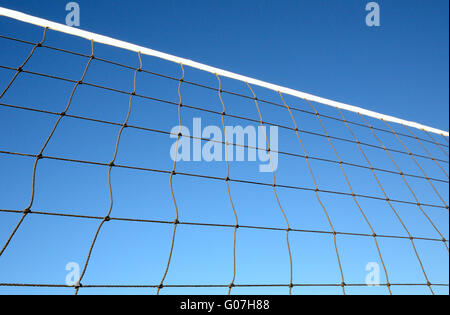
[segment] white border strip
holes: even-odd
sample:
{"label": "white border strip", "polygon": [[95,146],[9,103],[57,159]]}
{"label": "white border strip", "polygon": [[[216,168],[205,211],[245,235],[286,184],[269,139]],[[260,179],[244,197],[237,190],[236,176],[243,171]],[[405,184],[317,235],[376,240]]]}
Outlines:
{"label": "white border strip", "polygon": [[182,58],[119,40],[53,22],[22,13],[21,12],[0,7],[0,16],[5,16],[13,19],[51,29],[57,31],[84,38],[95,42],[117,47],[147,55],[156,57],[202,70],[225,77],[241,81],[300,98],[361,114],[367,116],[408,126],[448,137],[449,133],[445,131],[437,129],[413,122],[400,119],[389,115],[385,115],[358,107],[319,97],[292,89],[276,85],[213,67],[190,60]]}

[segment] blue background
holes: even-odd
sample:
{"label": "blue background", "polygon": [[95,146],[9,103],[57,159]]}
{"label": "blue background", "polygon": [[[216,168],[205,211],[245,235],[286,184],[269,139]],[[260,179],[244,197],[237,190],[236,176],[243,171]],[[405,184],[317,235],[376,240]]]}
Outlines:
{"label": "blue background", "polygon": [[[365,23],[365,1],[339,1],[78,1],[81,8],[81,28],[256,78],[442,129],[448,130],[448,1],[378,1],[381,7],[381,28],[368,28]],[[99,221],[32,214],[27,217],[0,260],[0,283],[35,283],[64,284],[68,261],[83,265]],[[159,284],[167,263],[173,226],[165,224],[110,221],[102,227],[83,284]],[[31,210],[104,217],[110,207],[107,167],[87,165],[45,159],[38,162],[35,199]],[[183,225],[178,228],[173,257],[165,284],[230,284],[233,274],[233,229]],[[114,198],[113,217],[173,221],[175,216],[168,175],[127,169],[113,168],[112,185]],[[284,231],[238,229],[236,284],[289,284],[289,262]],[[109,163],[113,156],[119,127],[64,117],[43,155]],[[174,190],[182,221],[235,225],[235,221],[224,182],[175,175]],[[331,234],[291,232],[290,237],[294,266],[294,283],[339,284],[341,280]],[[0,150],[32,154],[38,153],[58,117],[0,106]],[[60,112],[65,108],[74,84],[22,73],[2,99],[1,103]],[[116,164],[166,170],[173,168],[168,151],[173,142],[167,135],[126,128],[120,142]],[[231,183],[231,193],[241,225],[287,228],[271,187]],[[0,154],[0,209],[23,210],[29,203],[34,159]],[[69,110],[69,114],[122,123],[128,111],[129,96],[82,85],[78,87]],[[312,192],[280,188],[277,192],[293,229],[331,231],[323,211]],[[425,283],[409,239],[379,238],[380,248],[392,283]],[[337,241],[346,283],[364,284],[367,262],[380,262],[372,237],[340,236]],[[77,80],[81,78],[87,59],[39,47],[24,69]],[[178,124],[177,107],[140,98],[133,98],[129,124],[168,131]],[[351,197],[320,193],[321,198],[337,231],[372,234]],[[448,283],[448,253],[442,242],[415,241],[431,283]],[[133,71],[94,60],[88,70],[85,81],[131,92],[133,88]],[[405,236],[405,231],[386,202],[357,198],[378,234]],[[445,147],[444,152],[435,144],[423,143],[447,174],[429,159],[416,159],[428,176],[443,180],[433,183],[448,205],[448,140],[434,136]],[[281,184],[313,188],[314,184],[304,159],[280,154],[276,181]],[[66,20],[65,1],[1,1],[0,5],[61,23]],[[137,93],[178,103],[177,82],[139,72],[137,79]],[[320,189],[350,192],[338,165],[313,160],[311,165]],[[416,205],[394,204],[413,236],[440,238]],[[222,106],[216,92],[183,84],[181,90],[183,103],[222,112]],[[384,197],[371,172],[362,168],[344,167],[355,192]],[[0,65],[16,68],[25,60],[32,46],[0,38]],[[40,41],[43,29],[1,17],[0,34],[36,42]],[[400,176],[379,171],[378,176],[389,196],[393,199],[413,201],[413,197]],[[176,171],[226,177],[226,162],[179,162]],[[230,162],[230,177],[271,183],[271,174],[259,173],[256,162]],[[89,41],[49,31],[46,40],[47,45],[90,54]],[[224,94],[227,113],[259,120],[254,101]],[[336,156],[325,137],[301,134],[308,155],[336,160]],[[97,44],[94,55],[135,67],[139,66],[137,54]],[[406,178],[421,202],[442,206],[442,202],[426,179]],[[179,78],[181,74],[179,65],[143,56],[144,69]],[[293,127],[292,120],[285,109],[260,103],[263,120]],[[356,144],[332,140],[343,161],[367,165]],[[222,127],[220,116],[182,108],[183,125],[191,128],[193,117],[201,117],[203,124]],[[448,240],[448,209],[423,206],[424,211]],[[294,131],[279,129],[279,150],[304,155]],[[20,218],[20,214],[0,212],[0,246],[4,244]],[[366,146],[364,150],[375,167],[397,170],[384,151]],[[72,288],[22,288],[0,287],[0,293],[74,293]],[[324,133],[315,116],[295,111],[296,122],[303,130]],[[186,67],[186,79],[215,87],[219,84],[213,75]],[[408,155],[391,153],[403,172],[423,176],[421,170]],[[353,139],[343,123],[323,118],[329,135]],[[226,294],[227,288],[204,289],[164,288],[161,293]],[[235,288],[231,293],[287,294],[288,287],[275,288]],[[155,289],[82,289],[79,293],[155,293]],[[342,294],[339,287],[296,288],[293,293]],[[251,92],[243,83],[223,78],[223,88],[250,96]],[[347,293],[387,294],[386,287],[349,287]],[[351,126],[360,141],[380,145],[368,129]],[[426,294],[430,291],[423,286],[392,287],[394,293]],[[386,146],[405,151],[394,135],[380,132],[379,136]],[[412,138],[401,137],[410,151],[426,156],[427,152]],[[257,97],[282,103],[276,93],[255,87]],[[0,69],[0,91],[4,89],[14,74],[12,70]],[[226,116],[225,125],[255,126],[259,125]],[[289,105],[312,111],[306,102],[286,96]],[[319,112],[340,118],[338,110],[314,104]],[[347,119],[364,123],[356,114],[345,113]],[[448,294],[448,287],[433,287],[436,292]],[[368,119],[376,127],[387,128],[382,122]],[[408,133],[403,127],[391,124],[396,131]],[[413,130],[421,138],[429,138],[422,131]]]}

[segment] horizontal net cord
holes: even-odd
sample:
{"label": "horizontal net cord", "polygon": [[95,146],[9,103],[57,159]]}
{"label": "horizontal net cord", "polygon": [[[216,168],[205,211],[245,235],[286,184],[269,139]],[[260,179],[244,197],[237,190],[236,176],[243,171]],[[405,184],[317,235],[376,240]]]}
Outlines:
{"label": "horizontal net cord", "polygon": [[[144,68],[140,69],[132,66],[109,60],[97,56],[95,59],[102,62],[135,71],[136,70],[152,75],[176,81],[178,81],[178,79],[174,77],[150,71]],[[406,133],[396,132],[399,135],[408,138],[416,138],[420,140],[440,147],[449,148],[449,145],[441,143],[433,139],[431,140],[425,139],[421,137],[414,137]],[[90,58],[92,56],[85,54],[67,50],[43,44],[40,47],[78,56],[86,58]],[[186,80],[183,80],[184,83],[219,92],[218,88]],[[250,96],[246,95],[224,89],[220,89],[220,92],[251,100],[254,99]],[[1,38],[19,42],[30,45],[35,45],[35,43],[2,35],[0,35]],[[290,105],[290,109],[296,111],[316,116],[316,113]],[[267,100],[258,98],[258,101],[282,108],[285,106],[282,104]],[[318,113],[319,116],[328,119],[338,121],[344,123],[344,120],[338,117],[334,117],[329,115]],[[368,129],[368,125],[350,120],[346,120],[347,123]],[[374,130],[390,134],[394,134],[390,130],[372,126]]]}
{"label": "horizontal net cord", "polygon": [[311,188],[299,186],[288,185],[268,183],[238,179],[226,178],[199,174],[179,172],[174,172],[167,170],[156,169],[134,166],[106,163],[91,161],[51,156],[40,155],[16,152],[13,152],[0,150],[0,154],[20,156],[33,158],[54,160],[75,163],[99,166],[110,167],[110,166],[119,168],[144,171],[150,172],[179,175],[200,178],[215,180],[226,181],[270,187],[276,187],[297,190],[339,195],[351,197],[358,197],[368,199],[405,204],[431,207],[434,208],[439,208],[449,210],[446,206],[440,205],[401,200],[386,198],[376,196],[361,194],[353,194],[345,192]]}
{"label": "horizontal net cord", "polygon": [[[446,287],[450,284],[440,283],[386,283],[373,286],[365,284],[355,283],[336,284],[316,283],[318,284],[306,283],[302,284],[296,283],[298,284],[236,284],[232,287],[242,288],[261,287],[287,287],[291,286],[296,287],[342,287],[343,285],[349,287],[378,287],[401,286],[425,286]],[[135,284],[137,285],[115,284],[80,284],[80,287],[87,288],[134,288],[138,289],[151,288],[157,289],[162,287],[167,288],[228,288],[230,285],[220,284],[166,284],[162,286],[160,285],[143,285]],[[42,284],[20,283],[0,283],[0,287],[30,287],[53,288],[76,288],[76,285],[54,284]]]}
{"label": "horizontal net cord", "polygon": [[[448,180],[423,176],[421,175],[405,173],[374,167],[342,161],[340,162],[336,160],[313,156],[307,156],[290,152],[271,150],[273,152],[283,155],[306,159],[307,158],[314,160],[336,164],[336,165],[341,164],[353,167],[399,175],[403,175],[409,177],[426,180],[430,180],[448,184]],[[225,145],[261,151],[266,151],[266,149],[253,146],[245,145],[234,143],[226,143],[222,141],[189,135],[182,135],[182,137],[204,141],[208,141]],[[61,113],[51,111],[32,108],[8,104],[4,103],[0,103],[0,106],[3,107],[29,111],[45,114],[56,116],[60,116]],[[122,124],[115,122],[103,120],[77,115],[65,114],[66,118],[71,118],[79,120],[94,122],[101,124],[111,125],[121,127]],[[128,128],[162,134],[177,136],[178,134],[162,130],[127,124]]]}
{"label": "horizontal net cord", "polygon": [[[153,97],[130,92],[97,84],[86,82],[82,82],[57,76],[40,73],[27,70],[0,65],[0,69],[4,69],[43,77],[88,86],[126,95],[133,95],[136,97],[150,100],[172,105],[179,106],[179,104],[174,102]],[[405,155],[411,155],[429,160],[434,160],[430,157],[422,154],[412,153],[383,146],[371,144],[363,142],[358,142],[354,140],[333,136],[323,134],[297,128],[294,128],[287,126],[264,121],[265,125],[273,126],[288,130],[325,138],[337,140],[349,143],[357,144],[381,150],[388,150],[388,151]],[[209,113],[220,116],[225,115],[225,116],[254,123],[260,123],[258,120],[240,116],[228,114],[186,104],[181,104],[182,107]],[[435,160],[449,165],[449,161],[435,158],[433,159]]]}
{"label": "horizontal net cord", "polygon": [[[237,225],[214,223],[191,222],[183,221],[178,221],[177,224],[180,225],[197,226],[210,227],[247,229],[254,230],[263,230],[285,232],[289,229],[284,228],[247,225]],[[29,214],[48,216],[65,217],[75,219],[100,220],[104,220],[104,217],[75,214],[60,212],[49,212],[30,210]],[[395,235],[375,234],[376,237],[382,238],[393,239],[416,240],[436,242],[447,242],[450,240],[444,239],[440,239],[427,237],[411,236],[411,238],[407,236]],[[125,222],[144,223],[162,224],[171,225],[176,224],[172,221],[130,218],[108,217],[108,220],[113,221]],[[304,233],[323,234],[333,235],[333,231],[299,229],[297,228],[289,228],[290,232]],[[336,235],[346,236],[369,237],[374,237],[374,234],[347,232],[335,231]],[[23,210],[5,209],[0,209],[0,212],[18,214],[23,214]]]}
{"label": "horizontal net cord", "polygon": [[449,137],[448,132],[413,122],[382,114],[355,106],[327,99],[292,89],[248,77],[193,61],[188,59],[182,58],[130,43],[94,33],[71,27],[65,25],[29,15],[21,12],[0,7],[0,15],[8,17],[23,22],[39,26],[68,34],[87,39],[91,41],[116,47],[142,54],[156,57],[201,70],[247,83],[269,89],[277,92],[294,96],[299,98],[304,99],[353,112],[363,115],[404,125]]}
{"label": "horizontal net cord", "polygon": [[[113,160],[109,164],[105,163],[93,162],[89,161],[77,160],[69,158],[59,157],[46,157],[43,151],[46,145],[49,141],[57,126],[59,121],[65,117],[68,112],[71,101],[75,90],[78,86],[83,84],[84,76],[90,63],[94,58],[94,41],[92,38],[91,42],[92,50],[92,54],[89,58],[89,62],[86,66],[85,71],[82,78],[78,81],[70,80],[65,80],[68,82],[72,82],[75,86],[72,91],[67,108],[63,112],[59,113],[57,117],[58,121],[52,131],[45,144],[43,149],[36,155],[34,155],[35,161],[35,165],[33,171],[33,177],[32,196],[30,205],[26,209],[22,211],[17,210],[5,211],[6,212],[15,213],[22,216],[22,218],[11,235],[0,255],[1,256],[4,250],[14,235],[23,220],[26,216],[32,212],[31,209],[33,204],[33,200],[35,188],[36,167],[38,162],[43,159],[47,159],[58,161],[56,160],[68,162],[85,163],[91,165],[97,165],[105,167],[108,167],[109,171],[109,184],[110,204],[109,213],[102,218],[96,220],[102,220],[96,234],[95,238],[90,247],[89,253],[83,270],[82,275],[78,283],[73,286],[76,290],[76,293],[83,285],[80,283],[89,282],[83,280],[83,276],[86,270],[91,254],[93,248],[95,243],[95,240],[100,231],[100,229],[104,223],[110,221],[110,215],[113,205],[113,191],[111,185],[111,171],[116,167],[115,163],[115,159],[117,155],[117,151],[120,139],[121,134],[124,129],[128,127],[127,124],[129,116],[130,118],[131,104],[131,99],[135,96],[136,88],[136,75],[140,68],[136,69],[135,67],[135,83],[133,92],[126,92],[118,89],[114,89],[109,87],[104,87],[90,83],[86,84],[90,86],[102,88],[106,90],[113,91],[125,94],[130,96],[129,109],[127,117],[125,121],[121,126],[119,134],[116,145],[116,148]],[[316,183],[314,189],[303,187],[294,186],[280,185],[275,185],[275,178],[273,184],[271,185],[267,183],[247,181],[243,180],[237,179],[230,180],[228,176],[225,178],[200,174],[180,173],[180,175],[190,176],[194,178],[199,178],[198,182],[202,182],[200,178],[218,180],[224,181],[225,180],[228,187],[230,182],[239,182],[249,184],[253,184],[262,185],[268,187],[272,187],[275,192],[275,187],[280,187],[294,189],[299,189],[312,192],[313,190],[318,197],[318,192],[320,192],[319,188]],[[170,265],[172,253],[174,246],[175,234],[175,230],[179,223],[178,218],[178,209],[176,208],[177,214],[177,216],[175,220],[171,222],[166,222],[164,223],[171,225],[167,228],[174,228],[173,235],[172,243],[172,247],[170,251],[170,254],[165,273],[162,280],[159,285],[153,285],[151,281],[142,284],[152,285],[152,287],[157,288],[159,293],[162,288],[166,287],[164,281],[168,271]],[[121,165],[117,166],[132,170],[140,170],[144,171],[157,172],[165,175],[164,177],[170,174],[171,189],[173,200],[177,208],[175,200],[174,192],[172,186],[172,176],[178,175],[175,171],[175,161],[172,171],[151,169],[143,167]],[[341,192],[337,191],[323,191],[323,192],[343,195],[352,196],[356,203],[356,197],[361,196],[361,197],[373,199],[378,199],[382,201],[385,200],[392,208],[391,202],[389,198],[390,196],[385,193],[382,198],[373,196],[363,195],[356,195],[350,187],[350,193]],[[248,285],[251,287],[254,286],[267,286],[269,287],[274,286],[278,286],[278,284],[274,284],[281,282],[283,287],[287,287],[291,290],[293,286],[292,275],[292,256],[291,259],[291,279],[289,285],[287,279],[273,281],[276,282],[271,284],[262,284],[267,281],[261,279],[257,281],[252,281],[253,284]],[[432,294],[434,294],[431,282],[428,277],[426,273],[423,265],[417,253],[417,251],[414,245],[413,238],[411,234],[407,230],[407,235],[410,240],[415,251],[425,278],[425,281],[421,280],[417,280],[422,284],[426,282],[425,286],[428,286]],[[34,45],[32,50],[29,56],[21,66],[17,68],[14,68],[15,72],[13,79],[11,80],[9,84],[0,97],[1,98],[12,84],[17,77],[22,77],[21,73],[24,72],[22,68],[26,68],[25,64],[30,58],[34,51],[37,47],[41,47],[41,45]],[[207,286],[212,287],[218,282],[223,282],[221,281],[207,281],[198,279],[193,281],[178,281],[176,280],[172,282],[172,285],[181,282],[185,283],[184,286],[194,286],[199,284],[197,283],[208,283]],[[182,103],[180,90],[184,78],[184,74],[183,63],[180,63],[181,67],[183,70],[183,76],[178,79],[178,94],[180,99],[179,103],[174,103],[172,104],[178,106],[179,128],[181,125],[180,110],[183,104]],[[107,285],[109,284],[113,286],[122,285],[129,285],[134,282],[135,284],[132,284],[132,286],[136,284],[134,280],[129,279],[128,281],[119,281],[110,279],[113,281],[106,280]],[[268,227],[257,227],[263,229],[272,229],[275,231],[283,231],[284,234],[285,232],[288,238],[290,230],[289,222],[287,222],[287,229],[284,229],[277,227],[272,228]],[[346,282],[343,275],[342,270],[341,263],[339,259],[339,253],[338,256],[338,260],[341,271],[342,278],[342,282],[340,284],[336,284],[337,287],[341,287],[345,295]],[[186,106],[186,108],[190,108],[194,109],[203,110],[204,112],[208,112],[216,114],[221,114],[222,122],[223,123],[225,115],[225,107],[223,113],[213,111],[209,111],[204,108],[203,109],[197,108],[193,106]],[[365,144],[360,144],[356,138],[356,142],[350,141],[346,139],[336,137],[330,138],[325,130],[325,136],[330,143],[330,139],[335,139],[355,143],[359,146]],[[43,77],[53,78],[57,79],[64,80],[64,78],[60,78],[56,76],[54,76],[28,71],[27,73],[39,75]],[[445,236],[442,234],[435,228],[438,233],[439,233],[439,237],[435,236],[441,239],[446,247],[448,252],[448,247],[446,237],[447,239],[447,235]],[[286,126],[277,125],[272,123],[264,123],[261,116],[260,111],[260,121],[261,125],[270,125],[277,126],[288,129],[293,130],[292,128],[286,128]],[[421,200],[415,198],[415,202],[399,201],[405,203],[409,203],[413,205],[415,204],[419,206],[419,209],[421,204]],[[332,233],[331,233],[335,243],[336,251],[337,253],[336,240],[336,232],[332,225],[331,227]],[[390,292],[391,292],[390,288],[391,286],[390,282],[391,282],[386,273],[386,277],[384,281]],[[258,121],[249,119],[244,117],[244,118],[241,117],[228,115],[229,117],[233,117],[247,120],[248,121],[252,121],[258,124]],[[8,152],[4,154],[11,154],[16,155],[16,160],[18,155],[24,156],[28,156],[30,155],[20,153]],[[234,225],[226,226],[234,229],[236,236],[237,225],[239,224],[236,220],[236,223],[233,222]],[[442,151],[446,157],[444,162],[448,164],[448,155],[446,150]],[[255,101],[259,112],[258,101],[255,94],[253,98],[249,98]],[[388,150],[382,142],[378,148],[381,148],[387,152]],[[74,219],[76,215],[72,216],[68,214],[61,213],[62,216],[66,216]],[[368,233],[374,233],[370,236],[376,238],[376,233],[373,229]],[[205,225],[209,223],[189,223],[192,225]],[[47,166],[55,166],[55,161],[51,163],[46,163]],[[225,286],[229,288],[230,291],[234,284],[234,279],[231,285]],[[383,121],[387,126],[387,121],[382,117],[377,117]],[[423,176],[429,181],[427,174],[423,171]],[[366,122],[369,129],[373,132],[372,126]],[[158,100],[147,96],[139,96],[144,98]],[[171,104],[171,102],[165,100],[161,100],[159,101]],[[360,115],[359,119],[364,118],[360,112],[356,112]],[[367,194],[372,194],[379,195],[374,191],[370,192]],[[53,214],[41,212],[42,215],[51,215]],[[338,156],[340,166],[342,169],[342,162]],[[405,177],[401,174],[402,170],[398,168],[398,171],[402,177]],[[178,141],[182,135],[179,132],[177,140]],[[448,206],[444,201],[445,207],[448,213]],[[391,129],[393,135],[397,136],[394,130]],[[297,135],[299,134],[299,129],[295,128]],[[412,156],[411,152],[409,152],[408,148],[404,148],[408,151],[408,154]],[[305,150],[305,158],[308,162],[307,154]],[[429,156],[432,160],[436,162],[434,158],[429,154]],[[244,81],[249,87],[251,89],[250,84],[246,81]],[[317,117],[320,121],[320,115],[316,112]],[[123,227],[123,225],[116,225],[116,228]],[[44,31],[44,39],[45,37],[45,33],[47,30],[47,26]],[[380,253],[381,262],[382,262],[384,267],[383,260]],[[416,279],[411,281],[404,281],[407,282],[416,282]],[[339,211],[346,207],[342,207],[337,209]],[[313,284],[317,281],[312,281],[308,284]],[[287,244],[289,248],[289,239],[287,239]],[[444,278],[442,282],[449,282]],[[218,226],[220,225],[215,225],[211,223],[210,226]],[[140,58],[141,53],[140,50],[138,53]],[[221,90],[219,87],[219,97],[221,92]],[[305,98],[304,101],[308,102],[308,99]],[[122,219],[121,221],[127,221],[127,219]],[[225,145],[227,145],[226,138],[225,139]],[[295,185],[301,184],[303,183],[295,183]],[[100,92],[98,91],[88,91],[91,92]],[[197,104],[201,102],[194,101]],[[86,214],[93,213],[89,211]],[[246,286],[245,284],[241,284],[241,286]],[[324,137],[324,135],[316,134],[321,136]],[[72,221],[64,221],[67,223]],[[349,229],[353,229],[350,225]],[[353,235],[351,236],[356,236],[355,232]],[[137,281],[138,283],[142,283],[141,281]],[[171,285],[170,281],[167,285]],[[307,130],[303,132],[308,133]],[[62,207],[60,210],[64,211]],[[403,235],[405,233],[399,232]],[[106,285],[104,283],[99,285]],[[430,182],[431,186],[434,185]],[[135,219],[128,219],[131,220],[137,220]],[[141,63],[141,69],[142,67],[142,61]],[[101,81],[100,84],[104,84]],[[220,177],[223,174],[219,174]],[[329,189],[335,189],[334,187]],[[315,210],[315,207],[311,207]],[[125,210],[131,210],[130,208]],[[141,220],[140,222],[146,222]],[[319,231],[315,233],[321,233]],[[330,233],[328,230],[328,236]],[[433,245],[428,243],[427,245]],[[23,282],[29,282],[24,280]],[[45,279],[44,282],[48,282]],[[102,280],[97,282],[103,282]],[[414,206],[410,209],[415,208]],[[166,209],[160,209],[163,210],[168,210]],[[170,83],[169,81],[165,83]],[[281,94],[280,91],[277,92]],[[212,105],[211,103],[207,105]],[[310,132],[309,132],[311,134],[315,134]],[[268,153],[270,150],[268,148]],[[401,152],[405,154],[406,152]],[[59,153],[54,153],[57,155]],[[98,159],[97,157],[93,159]],[[123,163],[128,163],[124,161]],[[359,163],[364,163],[363,161]],[[77,210],[82,210],[81,208]],[[83,210],[88,210],[87,208]],[[56,213],[52,215],[57,215]],[[13,219],[15,217],[13,214]],[[90,223],[95,223],[94,221]],[[15,280],[11,282],[16,282]],[[323,282],[328,282],[327,280]],[[358,285],[357,283],[353,285]],[[233,265],[236,267],[236,264]],[[216,72],[216,76],[218,76]],[[370,142],[370,140],[366,140]],[[398,146],[394,146],[395,148]],[[423,152],[420,150],[419,148],[420,152]],[[433,224],[433,222],[429,221]],[[254,84],[253,82],[250,83]],[[443,139],[447,140],[446,138]],[[245,188],[246,187],[240,187]],[[405,198],[408,199],[408,197]],[[376,208],[373,209],[376,210]],[[222,284],[219,285],[222,286]],[[43,70],[46,71],[48,70]],[[53,82],[48,82],[51,83]],[[150,103],[152,102],[147,102]],[[156,104],[157,105],[160,103]],[[245,109],[245,104],[244,107]],[[82,158],[84,157],[79,157]],[[73,165],[68,165],[71,166]],[[185,170],[188,171],[190,170]],[[203,171],[198,171],[201,172]],[[448,180],[448,175],[447,178]],[[336,188],[339,189],[341,188]],[[404,197],[399,197],[402,198]],[[429,201],[432,202],[434,201]],[[281,209],[281,204],[280,207]],[[364,217],[364,212],[363,215]],[[88,219],[90,218],[85,218]],[[273,223],[268,223],[271,224]],[[328,228],[323,228],[326,229]],[[428,234],[430,233],[425,233]],[[440,240],[435,240],[438,241]],[[385,270],[386,272],[386,267]],[[287,217],[286,220],[287,221]]]}

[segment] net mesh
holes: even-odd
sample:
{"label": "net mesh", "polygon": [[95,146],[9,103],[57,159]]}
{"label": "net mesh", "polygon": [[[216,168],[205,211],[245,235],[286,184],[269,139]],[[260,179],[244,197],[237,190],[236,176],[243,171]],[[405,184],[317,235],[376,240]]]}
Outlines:
{"label": "net mesh", "polygon": [[[53,31],[2,19],[0,23],[13,25],[16,33],[1,34],[0,93],[1,140],[0,148],[1,188],[0,281],[0,292],[107,293],[141,292],[158,294],[195,293],[239,294],[244,293],[298,294],[307,293],[344,294],[376,293],[383,294],[421,293],[448,294],[448,139],[442,136],[336,109],[161,60],[61,34]],[[223,146],[223,160],[208,162],[201,159],[187,162],[176,157],[187,142],[204,149],[206,145]],[[234,126],[264,126],[265,145],[228,140],[227,127]],[[265,154],[270,172],[259,172],[256,162],[235,161],[234,154],[241,150]],[[210,138],[212,134],[183,132],[199,117],[205,125],[217,126],[224,135],[223,139]],[[65,284],[66,264],[73,261],[79,265],[79,276],[74,284]],[[381,282],[369,286],[366,279],[371,262],[377,265]],[[276,127],[279,134],[278,146],[273,146],[270,127]],[[169,155],[171,147],[176,149],[174,160]]]}

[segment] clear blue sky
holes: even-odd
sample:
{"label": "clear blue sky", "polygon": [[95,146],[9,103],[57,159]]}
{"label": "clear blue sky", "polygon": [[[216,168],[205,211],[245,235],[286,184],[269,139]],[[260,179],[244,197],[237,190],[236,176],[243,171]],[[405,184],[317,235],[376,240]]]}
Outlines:
{"label": "clear blue sky", "polygon": [[[446,130],[448,126],[449,82],[448,1],[378,1],[381,8],[381,27],[370,28],[365,25],[365,1],[260,1],[78,1],[81,8],[81,28],[263,80]],[[83,264],[99,221],[30,214],[0,259],[0,283],[39,283],[64,284],[68,261]],[[83,284],[159,284],[166,266],[172,231],[171,225],[112,221],[104,224],[85,277]],[[45,159],[38,163],[35,199],[31,210],[89,215],[104,217],[109,208],[107,168]],[[233,228],[179,226],[173,258],[165,284],[230,284],[233,273]],[[140,218],[173,221],[175,212],[171,198],[168,175],[116,168],[112,170],[114,201],[112,217]],[[284,232],[239,229],[237,244],[237,284],[289,284],[289,263]],[[107,163],[112,159],[119,128],[64,117],[44,154]],[[181,221],[235,224],[224,182],[175,176],[174,185]],[[290,237],[294,266],[294,283],[341,283],[331,234],[291,232]],[[38,153],[56,120],[55,116],[0,107],[0,150],[32,154]],[[74,85],[23,73],[0,101],[13,105],[62,112]],[[173,140],[166,135],[126,129],[120,142],[117,164],[171,170],[169,150]],[[286,224],[270,187],[231,183],[231,192],[241,224],[285,228]],[[30,201],[33,159],[0,154],[0,209],[23,210]],[[123,123],[127,112],[129,97],[80,85],[70,107],[69,114]],[[436,205],[448,204],[448,142],[436,135],[447,155],[436,144],[423,143],[444,170],[427,158],[416,157],[426,174],[440,181],[432,182],[444,201],[440,200],[428,180],[410,177],[406,179],[421,202]],[[293,229],[331,231],[323,211],[312,192],[279,188],[279,196]],[[409,240],[380,238],[380,247],[392,283],[424,283],[424,278]],[[372,237],[337,236],[346,283],[364,283],[367,262],[380,262]],[[79,80],[88,59],[38,48],[25,69]],[[372,234],[351,197],[320,193],[337,231]],[[169,131],[177,124],[177,108],[135,97],[129,124]],[[415,241],[431,283],[448,283],[448,253],[442,242]],[[378,234],[405,236],[405,232],[386,202],[357,198]],[[93,60],[85,81],[132,92],[133,72]],[[2,1],[0,5],[64,24],[66,1]],[[314,187],[304,159],[280,155],[276,182],[290,186]],[[178,102],[177,82],[138,73],[137,93]],[[416,205],[394,204],[413,236],[439,238],[438,234]],[[311,165],[321,188],[348,192],[349,188],[338,165],[312,160]],[[183,103],[223,111],[217,93],[182,84]],[[382,197],[382,193],[370,171],[349,166],[344,168],[356,192]],[[33,47],[0,38],[0,66],[18,67]],[[42,29],[0,18],[0,34],[36,42],[41,39]],[[229,177],[270,183],[272,174],[260,174],[256,162],[232,162]],[[226,177],[225,162],[183,162],[177,164],[177,171]],[[400,176],[379,172],[378,176],[391,198],[412,201],[413,197]],[[49,31],[46,44],[90,55],[89,42]],[[336,156],[325,138],[304,134],[302,138],[309,155],[336,160]],[[228,113],[258,119],[253,101],[226,95],[224,100]],[[96,44],[94,55],[138,67],[138,55]],[[343,161],[364,165],[368,164],[355,144],[333,141]],[[448,210],[424,205],[423,209],[442,234],[448,240]],[[180,77],[180,66],[144,56],[144,69]],[[293,131],[279,129],[279,151],[304,154]],[[293,127],[286,110],[261,103],[264,120]],[[219,116],[182,108],[183,125],[191,127],[193,117],[202,117],[203,123],[222,127]],[[0,248],[20,218],[19,214],[0,212]],[[383,150],[364,147],[375,167],[397,170]],[[403,172],[423,176],[421,170],[408,155],[391,153]],[[297,123],[305,130],[324,133],[315,116],[297,112]],[[32,289],[0,287],[0,293],[73,293],[73,289]],[[186,79],[217,87],[215,76],[186,68]],[[349,139],[353,136],[341,122],[323,119],[330,134]],[[154,293],[155,289],[84,289],[79,293]],[[164,289],[161,293],[227,293],[227,288],[212,289]],[[360,140],[375,145],[380,145],[367,128],[353,127]],[[234,289],[234,293],[288,293],[284,288]],[[341,293],[340,288],[299,288],[292,293]],[[224,80],[224,88],[251,96],[245,84]],[[384,144],[398,150],[405,150],[393,135],[378,133]],[[413,139],[401,137],[411,152],[426,156],[427,152]],[[426,287],[394,287],[393,293],[430,293]],[[6,87],[14,72],[0,68],[0,92]],[[383,288],[348,288],[348,293],[387,293]],[[281,103],[276,93],[255,88],[257,96]],[[318,112],[339,118],[339,111],[317,104]],[[289,103],[298,108],[311,110],[305,102],[286,97]],[[227,117],[226,125],[258,125]],[[434,287],[436,293],[448,293],[448,287]],[[345,113],[349,119],[363,123],[357,115]],[[387,128],[383,123],[370,120],[376,127]],[[427,138],[426,134],[415,130],[420,137]],[[405,128],[392,125],[405,134]]]}

